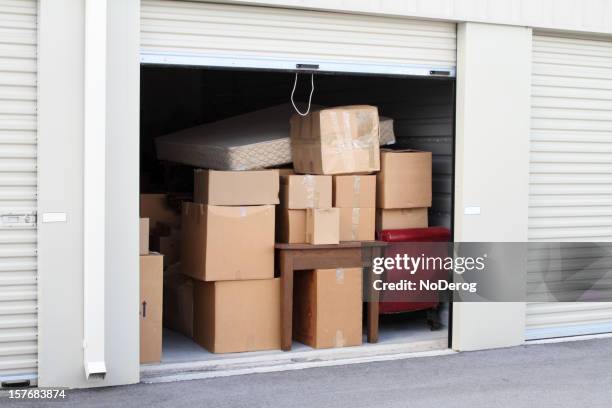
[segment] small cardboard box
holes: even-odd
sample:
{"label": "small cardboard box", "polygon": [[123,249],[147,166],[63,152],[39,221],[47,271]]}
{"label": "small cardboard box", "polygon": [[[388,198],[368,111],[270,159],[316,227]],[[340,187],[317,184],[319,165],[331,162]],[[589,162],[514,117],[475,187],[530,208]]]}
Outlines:
{"label": "small cardboard box", "polygon": [[274,278],[274,253],[275,213],[273,205],[239,207],[235,206],[216,206],[185,202],[183,206],[183,213],[181,247],[181,271],[196,279],[206,281],[263,279]]}
{"label": "small cardboard box", "polygon": [[392,150],[382,149],[381,154],[381,171],[377,175],[377,207],[386,209],[401,208],[415,208],[430,207],[432,203],[432,157],[431,152],[427,152],[411,150]]}
{"label": "small cardboard box", "polygon": [[337,175],[333,177],[333,206],[340,208],[376,208],[376,175]]}
{"label": "small cardboard box", "polygon": [[153,235],[151,237],[151,249],[164,255],[164,266],[166,267],[180,261],[180,250],[181,230],[174,228],[170,230],[170,234],[165,236]]}
{"label": "small cardboard box", "polygon": [[149,218],[140,218],[139,237],[139,255],[145,255],[149,253]]}
{"label": "small cardboard box", "polygon": [[307,242],[314,245],[331,244],[339,244],[339,220],[340,214],[338,208],[310,208],[306,210],[306,232]]}
{"label": "small cardboard box", "polygon": [[150,222],[150,231],[153,232],[158,228],[158,224],[161,224],[172,227],[180,227],[181,216],[180,211],[176,210],[169,205],[167,194],[140,194],[140,218],[149,218]]}
{"label": "small cardboard box", "polygon": [[222,353],[280,349],[280,279],[271,279],[215,282],[203,282],[195,281],[195,297],[194,340],[199,344],[214,353]]}
{"label": "small cardboard box", "polygon": [[292,150],[293,165],[296,173],[313,174],[342,174],[374,172],[380,170],[379,145],[379,120],[377,107],[371,106],[344,106],[315,111],[306,116],[294,115],[290,121],[291,129],[290,134]]}
{"label": "small cardboard box", "polygon": [[194,298],[194,280],[178,271],[181,265],[175,264],[178,268],[170,267],[164,275],[163,300],[163,318],[164,326],[180,333],[190,338],[193,338]]}
{"label": "small cardboard box", "polygon": [[162,320],[163,298],[163,256],[155,253],[140,256],[140,363],[154,363],[161,361],[162,345]]}
{"label": "small cardboard box", "polygon": [[279,204],[279,170],[229,171],[222,171],[197,169],[194,173],[194,202],[212,205],[235,206]]}
{"label": "small cardboard box", "polygon": [[376,231],[397,229],[418,228],[428,228],[428,208],[409,208],[407,209],[377,209],[376,214]]}
{"label": "small cardboard box", "polygon": [[331,176],[311,175],[288,175],[281,178],[281,206],[285,208],[292,209],[321,208],[330,208],[332,205],[332,180]]}
{"label": "small cardboard box", "polygon": [[301,209],[293,210],[295,209],[277,208],[278,214],[277,223],[278,227],[277,232],[277,236],[278,242],[287,243],[306,243],[306,209]]}
{"label": "small cardboard box", "polygon": [[326,269],[303,271],[294,275],[293,338],[314,348],[327,348],[353,346],[362,345],[362,268],[346,268],[344,269]]}
{"label": "small cardboard box", "polygon": [[340,208],[340,230],[339,235],[340,241],[360,241],[375,240],[375,208]]}

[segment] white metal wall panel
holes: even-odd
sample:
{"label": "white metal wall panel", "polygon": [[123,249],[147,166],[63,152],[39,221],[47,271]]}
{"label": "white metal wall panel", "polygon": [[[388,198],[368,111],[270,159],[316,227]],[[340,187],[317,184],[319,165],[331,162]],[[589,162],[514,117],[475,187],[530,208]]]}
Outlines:
{"label": "white metal wall panel", "polygon": [[[456,27],[454,23],[302,10],[251,6],[163,0],[143,0],[141,8],[141,52],[144,62],[167,62],[178,56],[183,56],[185,65],[190,65],[188,57],[231,58],[233,66],[249,66],[247,60],[264,59],[269,61],[288,60],[295,63],[324,62],[355,64],[377,64],[386,66],[389,71],[394,66],[454,67],[456,62]],[[152,57],[167,56],[166,60]]]}
{"label": "white metal wall panel", "polygon": [[[542,33],[535,33],[533,39],[532,111],[530,169],[529,237],[530,241],[612,242],[612,40],[572,37]],[[529,303],[527,307],[527,339],[552,337],[612,331],[612,303],[597,303],[593,302],[563,303]],[[528,272],[528,297],[536,291],[542,279],[537,250],[531,250]],[[599,284],[609,291],[612,283],[612,264],[609,257],[604,257],[593,268],[601,278]],[[578,267],[581,254],[577,253],[575,262]],[[560,260],[551,260],[553,265]]]}
{"label": "white metal wall panel", "polygon": [[36,198],[37,184],[36,161],[37,123],[36,119],[37,71],[36,49],[37,45],[37,0],[0,0],[0,248],[0,381],[24,378],[35,379],[37,370],[37,259]]}

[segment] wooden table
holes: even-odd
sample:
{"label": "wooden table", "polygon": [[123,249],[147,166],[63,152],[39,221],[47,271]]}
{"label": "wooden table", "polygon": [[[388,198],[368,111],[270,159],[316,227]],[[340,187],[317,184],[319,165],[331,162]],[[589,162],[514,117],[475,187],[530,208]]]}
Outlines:
{"label": "wooden table", "polygon": [[371,284],[372,274],[370,268],[372,264],[372,258],[381,255],[386,243],[378,241],[365,241],[363,242],[344,242],[332,245],[288,244],[279,243],[275,245],[278,255],[281,279],[281,349],[285,351],[291,350],[292,344],[293,283],[294,272],[299,270],[344,268],[359,267],[367,268],[364,281],[369,299],[367,311],[367,336],[368,342],[376,342],[378,338],[378,292],[374,290]]}

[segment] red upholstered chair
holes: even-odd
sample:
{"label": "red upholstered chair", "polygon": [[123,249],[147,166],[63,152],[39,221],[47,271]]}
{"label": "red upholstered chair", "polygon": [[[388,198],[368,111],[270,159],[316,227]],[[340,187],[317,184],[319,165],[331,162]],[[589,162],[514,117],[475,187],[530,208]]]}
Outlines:
{"label": "red upholstered chair", "polygon": [[[431,257],[448,257],[448,246],[431,244],[449,242],[451,238],[449,229],[442,227],[430,227],[426,228],[386,230],[378,232],[378,239],[389,243],[385,250],[385,257],[391,257],[395,258],[398,254],[402,256],[406,254],[411,257],[418,257],[423,255]],[[417,291],[393,291],[385,290],[380,292],[379,314],[386,314],[400,313],[427,310],[428,323],[432,330],[440,328],[439,309],[439,297],[437,292],[416,290]],[[435,279],[444,277],[444,271],[438,270],[425,270],[421,268],[417,269],[413,275],[403,270],[399,270],[395,268],[385,270],[384,282],[398,282],[405,280],[417,282],[422,279]]]}

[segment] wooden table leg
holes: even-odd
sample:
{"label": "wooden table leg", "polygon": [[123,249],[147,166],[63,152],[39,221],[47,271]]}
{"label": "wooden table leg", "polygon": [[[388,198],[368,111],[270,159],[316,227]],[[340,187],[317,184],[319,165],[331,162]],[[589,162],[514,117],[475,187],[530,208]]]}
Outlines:
{"label": "wooden table leg", "polygon": [[367,314],[367,339],[368,343],[377,343],[379,335],[379,291],[375,290],[373,285],[374,281],[381,278],[381,276],[374,274],[371,266],[373,265],[373,259],[376,257],[382,256],[382,248],[378,247],[371,249],[370,260],[370,266],[367,272],[368,295]]}
{"label": "wooden table leg", "polygon": [[281,285],[281,348],[283,351],[287,351],[291,350],[292,344],[292,324],[293,302],[293,277],[294,273],[292,256],[289,251],[281,250],[279,256],[280,265]]}

